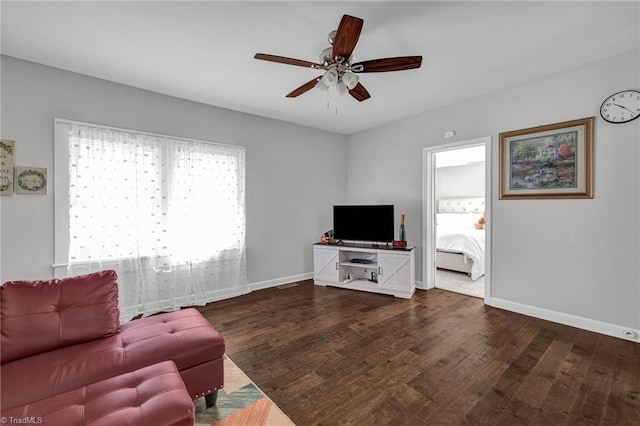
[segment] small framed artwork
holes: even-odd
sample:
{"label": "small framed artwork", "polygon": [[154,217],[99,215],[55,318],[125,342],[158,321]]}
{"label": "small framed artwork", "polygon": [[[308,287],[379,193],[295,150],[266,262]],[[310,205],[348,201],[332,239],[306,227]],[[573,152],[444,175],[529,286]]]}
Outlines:
{"label": "small framed artwork", "polygon": [[593,129],[594,117],[586,118],[508,132],[500,133],[499,137],[500,173],[500,199],[586,198],[593,198]]}
{"label": "small framed artwork", "polygon": [[13,180],[13,175],[15,152],[15,141],[11,140],[1,139],[0,142],[0,195],[12,195],[14,183]]}
{"label": "small framed artwork", "polygon": [[18,194],[47,194],[47,168],[25,167],[15,167],[15,192]]}

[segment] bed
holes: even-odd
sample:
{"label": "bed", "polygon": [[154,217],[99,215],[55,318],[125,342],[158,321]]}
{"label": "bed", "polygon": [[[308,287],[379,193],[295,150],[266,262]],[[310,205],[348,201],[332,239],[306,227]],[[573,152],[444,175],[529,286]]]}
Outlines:
{"label": "bed", "polygon": [[459,198],[441,199],[437,202],[436,225],[436,267],[466,273],[474,281],[485,274],[485,229],[475,229],[474,224],[483,216],[485,209],[484,198],[469,197],[467,198]]}

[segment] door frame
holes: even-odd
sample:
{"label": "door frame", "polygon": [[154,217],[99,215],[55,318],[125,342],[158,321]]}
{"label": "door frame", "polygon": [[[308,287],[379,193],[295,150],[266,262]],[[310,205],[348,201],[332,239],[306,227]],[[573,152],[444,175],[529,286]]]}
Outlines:
{"label": "door frame", "polygon": [[483,145],[485,146],[485,215],[486,219],[485,232],[485,304],[490,304],[491,296],[491,259],[492,209],[492,136],[485,137],[449,143],[447,144],[427,147],[423,148],[423,204],[422,209],[423,213],[422,242],[423,251],[422,268],[423,275],[422,288],[428,290],[435,287],[435,273],[436,269],[435,258],[435,249],[436,245],[435,238],[435,196],[436,170],[435,157],[436,153]]}

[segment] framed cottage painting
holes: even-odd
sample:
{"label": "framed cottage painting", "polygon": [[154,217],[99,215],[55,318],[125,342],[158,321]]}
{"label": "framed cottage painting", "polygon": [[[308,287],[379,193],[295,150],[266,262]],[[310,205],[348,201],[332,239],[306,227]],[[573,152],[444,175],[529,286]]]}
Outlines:
{"label": "framed cottage painting", "polygon": [[593,117],[519,130],[500,133],[499,138],[500,170],[500,199],[584,198],[593,198]]}

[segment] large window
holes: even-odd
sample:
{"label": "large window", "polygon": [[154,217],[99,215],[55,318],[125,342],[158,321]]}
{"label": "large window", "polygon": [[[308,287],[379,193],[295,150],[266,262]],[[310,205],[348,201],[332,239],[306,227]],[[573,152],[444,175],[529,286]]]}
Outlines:
{"label": "large window", "polygon": [[245,255],[245,222],[244,201],[245,151],[243,147],[217,144],[58,120],[56,126],[56,216],[64,215],[56,226],[56,263],[66,264],[66,275],[74,275],[100,269],[115,269],[119,273],[121,308],[124,318],[130,316],[205,302],[246,292]]}

